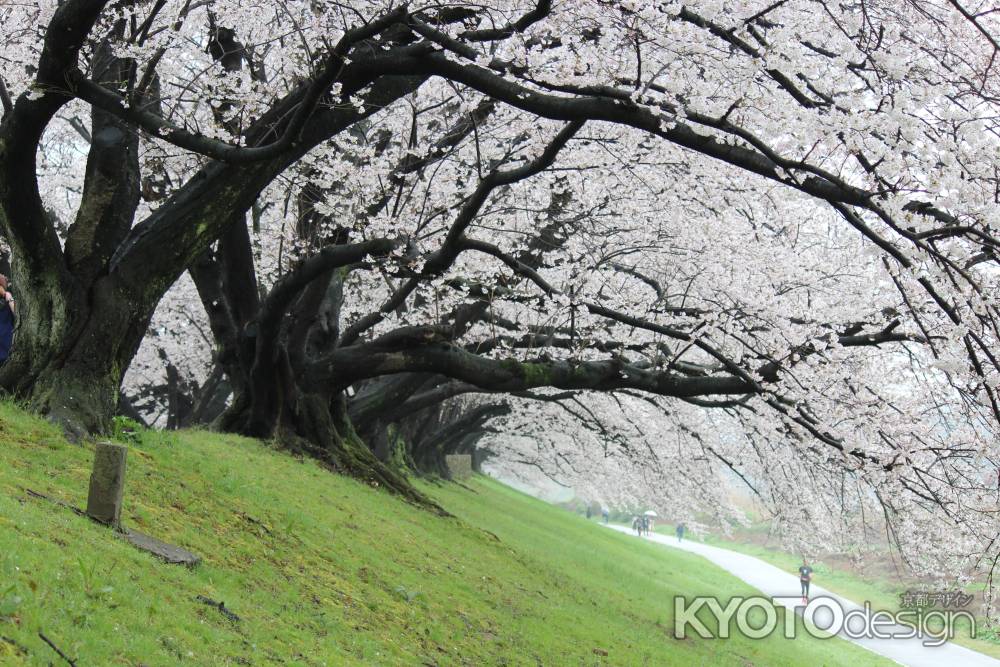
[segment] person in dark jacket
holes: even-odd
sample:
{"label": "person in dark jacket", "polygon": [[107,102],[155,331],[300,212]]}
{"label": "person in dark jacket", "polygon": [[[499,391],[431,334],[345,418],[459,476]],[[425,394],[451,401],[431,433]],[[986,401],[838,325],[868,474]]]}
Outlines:
{"label": "person in dark jacket", "polygon": [[11,351],[16,321],[16,304],[10,291],[7,277],[0,273],[0,366],[7,361]]}
{"label": "person in dark jacket", "polygon": [[809,565],[805,557],[803,557],[802,565],[798,569],[802,595],[802,600],[804,604],[808,603],[809,592],[813,570]]}

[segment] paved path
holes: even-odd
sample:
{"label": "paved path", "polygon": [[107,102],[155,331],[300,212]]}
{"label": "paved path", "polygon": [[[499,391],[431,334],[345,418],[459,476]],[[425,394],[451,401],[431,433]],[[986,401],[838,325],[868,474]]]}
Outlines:
{"label": "paved path", "polygon": [[[794,600],[775,602],[801,615],[806,611],[799,598],[800,588],[796,574],[786,572],[757,558],[729,550],[689,541],[678,543],[675,538],[654,534],[642,539],[656,542],[667,547],[684,550],[700,555],[741,579],[767,596],[795,596]],[[924,646],[919,638],[903,639],[850,638],[842,632],[841,636],[900,664],[915,667],[938,667],[942,666],[969,667],[1000,667],[1000,661],[972,650],[950,643],[935,647]],[[814,584],[811,588],[811,597],[827,596],[839,602],[845,611],[863,608],[854,602],[832,593]],[[829,610],[822,608],[808,614],[805,618],[821,628],[830,626]],[[608,526],[618,531],[631,534],[628,528],[617,526]]]}

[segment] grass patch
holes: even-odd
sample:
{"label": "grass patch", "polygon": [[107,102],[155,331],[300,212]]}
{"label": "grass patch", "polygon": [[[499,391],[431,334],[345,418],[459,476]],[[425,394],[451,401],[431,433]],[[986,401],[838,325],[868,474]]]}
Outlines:
{"label": "grass patch", "polygon": [[[111,531],[26,492],[26,488],[79,507],[84,506],[93,448],[67,444],[55,428],[7,404],[0,404],[0,664],[60,664],[60,658],[39,636],[39,631],[81,665],[674,665],[869,665],[889,663],[842,640],[786,639],[678,640],[672,637],[671,598],[676,594],[751,594],[748,586],[701,559],[622,536],[482,478],[467,485],[420,485],[458,518],[440,518],[354,481],[277,452],[256,441],[198,431],[169,434],[145,431],[131,435],[123,523],[202,555],[204,562],[193,570],[166,565],[130,546]],[[234,618],[198,597],[222,603]]]}

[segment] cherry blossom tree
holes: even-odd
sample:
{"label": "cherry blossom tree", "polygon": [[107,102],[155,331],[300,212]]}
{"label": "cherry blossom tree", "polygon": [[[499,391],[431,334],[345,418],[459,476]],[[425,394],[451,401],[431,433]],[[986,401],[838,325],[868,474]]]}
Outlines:
{"label": "cherry blossom tree", "polygon": [[[0,229],[9,245],[22,318],[15,354],[0,372],[2,385],[78,433],[106,428],[127,370],[153,372],[161,340],[185,315],[214,349],[185,374],[201,388],[224,381],[233,394],[220,428],[282,440],[344,470],[417,498],[404,479],[375,454],[399,437],[431,468],[445,446],[460,449],[482,434],[500,461],[557,466],[593,483],[602,470],[639,470],[689,513],[720,498],[704,485],[719,471],[746,484],[795,525],[820,526],[831,540],[838,514],[881,513],[879,525],[914,565],[993,569],[1000,555],[994,517],[998,496],[997,235],[996,16],[971,2],[760,0],[399,3],[386,1],[231,2],[63,0],[4,6],[0,138]],[[598,437],[542,436],[568,409]],[[506,446],[486,431],[486,419],[534,436]],[[619,456],[592,459],[575,454],[610,444]],[[548,442],[546,459],[529,459],[519,447]]]}

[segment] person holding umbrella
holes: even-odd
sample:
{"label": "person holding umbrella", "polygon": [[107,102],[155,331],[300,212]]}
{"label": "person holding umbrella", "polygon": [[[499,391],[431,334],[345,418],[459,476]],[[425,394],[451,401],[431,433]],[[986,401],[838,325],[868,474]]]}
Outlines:
{"label": "person holding umbrella", "polygon": [[648,535],[650,532],[654,530],[654,520],[658,515],[655,511],[649,510],[644,513],[646,534]]}

